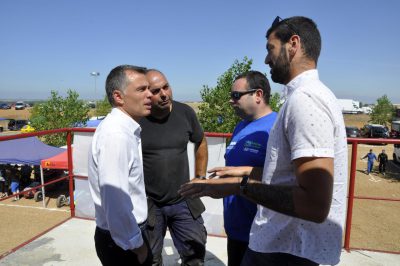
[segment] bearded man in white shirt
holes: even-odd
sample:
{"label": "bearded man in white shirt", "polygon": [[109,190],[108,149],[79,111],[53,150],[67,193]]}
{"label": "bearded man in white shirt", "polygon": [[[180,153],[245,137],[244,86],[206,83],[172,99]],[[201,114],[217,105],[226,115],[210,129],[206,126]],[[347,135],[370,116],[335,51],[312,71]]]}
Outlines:
{"label": "bearded man in white shirt", "polygon": [[144,184],[140,133],[141,129],[137,121],[151,113],[151,93],[149,89],[149,84],[145,75],[146,68],[128,65],[115,67],[109,74],[106,81],[106,91],[109,102],[113,106],[112,110],[97,128],[94,134],[89,154],[88,170],[90,191],[95,205],[96,226],[95,239],[96,252],[103,265],[151,265],[152,258],[145,232],[147,216],[147,203]]}
{"label": "bearded man in white shirt", "polygon": [[321,38],[316,25],[311,19],[303,17],[293,17],[283,20],[277,16],[267,34],[267,48],[268,54],[264,62],[271,67],[271,79],[275,82],[284,84],[284,101],[268,141],[262,181],[248,178],[249,173],[240,169],[226,169],[226,171],[217,171],[213,174],[227,178],[204,180],[195,180],[182,186],[180,191],[182,195],[191,197],[208,196],[218,198],[233,194],[241,195],[257,203],[259,207],[251,228],[249,246],[240,265],[300,265],[337,264],[340,258],[343,229],[346,211],[347,183],[347,143],[343,117],[335,96],[319,79],[316,68],[321,46]]}

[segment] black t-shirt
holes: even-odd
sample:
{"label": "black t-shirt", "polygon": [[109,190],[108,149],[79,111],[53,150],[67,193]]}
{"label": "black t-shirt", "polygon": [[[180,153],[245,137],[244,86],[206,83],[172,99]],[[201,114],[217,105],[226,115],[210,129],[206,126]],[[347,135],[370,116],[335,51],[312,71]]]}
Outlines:
{"label": "black t-shirt", "polygon": [[151,198],[156,204],[167,205],[177,203],[183,199],[177,192],[181,185],[189,181],[189,168],[187,150],[188,141],[196,143],[200,143],[203,137],[203,131],[200,125],[193,109],[187,105],[174,101],[173,100],[171,113],[165,118],[161,120],[156,119],[150,116],[141,119],[139,123],[142,128],[141,136],[145,185],[147,196]]}
{"label": "black t-shirt", "polygon": [[388,157],[386,153],[380,153],[378,157],[379,161],[382,163],[386,163],[388,161]]}

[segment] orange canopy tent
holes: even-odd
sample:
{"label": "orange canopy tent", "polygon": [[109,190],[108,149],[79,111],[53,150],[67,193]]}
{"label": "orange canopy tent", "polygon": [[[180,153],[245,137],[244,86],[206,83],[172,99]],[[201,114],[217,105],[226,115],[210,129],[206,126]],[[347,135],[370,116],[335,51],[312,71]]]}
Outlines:
{"label": "orange canopy tent", "polygon": [[66,149],[65,151],[59,154],[54,156],[47,159],[43,159],[41,162],[41,166],[42,168],[53,169],[63,169],[68,170],[68,154]]}

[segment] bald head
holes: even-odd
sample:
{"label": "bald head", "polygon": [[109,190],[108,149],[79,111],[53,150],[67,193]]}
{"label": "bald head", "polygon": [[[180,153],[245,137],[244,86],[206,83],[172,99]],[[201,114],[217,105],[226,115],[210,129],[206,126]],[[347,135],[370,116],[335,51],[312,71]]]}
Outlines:
{"label": "bald head", "polygon": [[159,117],[163,117],[169,113],[171,109],[172,103],[172,90],[166,77],[162,72],[156,69],[149,69],[146,73],[146,77],[148,81],[150,86],[150,90],[152,94],[152,116]]}

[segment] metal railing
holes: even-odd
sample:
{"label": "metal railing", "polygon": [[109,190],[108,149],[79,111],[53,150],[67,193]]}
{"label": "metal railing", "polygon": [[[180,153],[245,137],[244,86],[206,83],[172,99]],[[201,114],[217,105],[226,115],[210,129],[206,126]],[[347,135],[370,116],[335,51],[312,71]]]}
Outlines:
{"label": "metal railing", "polygon": [[[357,158],[358,144],[400,144],[400,139],[378,139],[356,138],[348,138],[348,143],[352,145],[351,161],[350,176],[349,184],[348,201],[348,205],[346,223],[345,238],[344,243],[344,247],[348,252],[352,249],[350,246],[350,240],[352,223],[353,209],[354,199],[378,200],[391,201],[400,201],[400,199],[396,199],[375,197],[355,196],[354,194],[355,188],[356,168]],[[400,251],[393,252],[382,250],[363,249],[367,250],[383,252],[389,253],[400,254]]]}
{"label": "metal railing", "polygon": [[[350,247],[353,210],[354,199],[389,201],[399,202],[400,199],[378,197],[354,196],[355,186],[356,170],[358,144],[400,144],[400,139],[377,139],[355,138],[348,138],[348,144],[352,144],[350,175],[348,197],[348,204],[344,243],[344,247],[348,252],[352,249],[359,249]],[[74,176],[73,171],[72,148],[72,134],[75,132],[94,132],[95,128],[61,128],[63,129],[50,130],[21,134],[5,136],[0,136],[0,141],[23,138],[35,136],[41,136],[49,134],[61,133],[65,133],[67,134],[66,138],[68,154],[68,171],[69,187],[70,205],[71,217],[75,217],[74,190]],[[206,136],[211,137],[224,137],[229,138],[233,134],[227,133],[208,133],[207,131]],[[362,248],[365,250],[384,252],[389,253],[400,254],[400,251],[390,252],[392,251],[366,249]],[[77,177],[78,178],[82,178],[81,176]]]}

